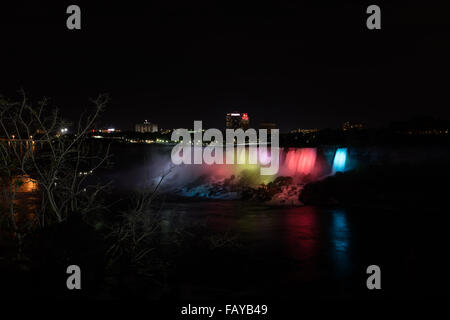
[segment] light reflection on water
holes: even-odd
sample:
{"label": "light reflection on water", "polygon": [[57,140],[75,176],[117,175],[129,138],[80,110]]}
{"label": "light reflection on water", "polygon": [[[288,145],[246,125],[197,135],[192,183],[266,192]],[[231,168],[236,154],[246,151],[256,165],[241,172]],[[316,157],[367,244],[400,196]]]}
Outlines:
{"label": "light reflection on water", "polygon": [[20,180],[21,183],[20,184],[16,191],[19,192],[23,193],[27,193],[36,192],[38,189],[38,185],[37,181],[32,179],[28,177],[21,177]]}
{"label": "light reflection on water", "polygon": [[38,209],[40,199],[38,193],[38,184],[36,180],[32,179],[28,176],[18,176],[13,179],[14,194],[9,193],[9,185],[2,184],[2,186],[0,201],[0,206],[5,210],[9,211],[11,207],[11,200],[13,200],[14,211],[14,215],[16,222],[20,227],[23,223],[36,222],[36,212]]}
{"label": "light reflection on water", "polygon": [[332,222],[330,230],[331,239],[333,246],[332,255],[335,266],[340,273],[348,273],[350,269],[350,258],[349,254],[350,248],[350,232],[347,219],[347,216],[345,212],[341,210],[335,210],[332,214]]}
{"label": "light reflection on water", "polygon": [[[327,294],[347,295],[348,290],[359,290],[359,281],[355,280],[353,271],[359,267],[359,257],[351,250],[355,250],[353,225],[348,212],[308,206],[300,207],[278,207],[255,203],[233,201],[213,201],[209,202],[167,203],[163,210],[169,215],[181,220],[185,224],[205,222],[208,231],[214,234],[227,234],[235,238],[240,243],[234,254],[224,251],[213,258],[209,256],[195,262],[195,270],[199,270],[196,285],[208,287],[217,281],[214,277],[217,273],[226,275],[226,280],[220,285],[228,287],[236,294],[236,288],[241,288],[243,294],[252,294],[278,298],[297,296],[305,297],[320,296]],[[225,260],[215,264],[210,260],[219,259],[218,256]],[[211,272],[211,278],[206,277]]]}
{"label": "light reflection on water", "polygon": [[296,212],[286,214],[285,223],[288,252],[296,259],[304,263],[305,262],[313,258],[317,253],[319,238],[319,229],[320,227],[315,207],[306,207]]}
{"label": "light reflection on water", "polygon": [[237,235],[239,240],[244,244],[243,248],[248,250],[262,263],[275,264],[285,264],[302,279],[315,278],[325,274],[329,276],[345,276],[351,271],[352,265],[350,252],[352,239],[350,226],[348,222],[348,214],[344,211],[320,209],[316,207],[307,206],[303,207],[270,207],[233,201],[224,201],[220,202],[201,202],[185,204],[178,204],[166,209],[172,213],[177,212],[181,214],[184,221],[206,221],[208,229],[214,232],[226,232]]}

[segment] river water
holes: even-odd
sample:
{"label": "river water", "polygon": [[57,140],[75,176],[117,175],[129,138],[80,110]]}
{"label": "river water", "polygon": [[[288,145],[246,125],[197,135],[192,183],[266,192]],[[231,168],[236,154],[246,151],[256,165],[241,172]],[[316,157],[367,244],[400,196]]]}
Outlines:
{"label": "river water", "polygon": [[[444,275],[435,268],[444,265],[445,246],[443,224],[439,224],[440,217],[426,217],[419,213],[384,212],[379,210],[360,210],[329,209],[308,206],[300,207],[273,207],[236,201],[205,201],[207,202],[168,203],[162,214],[179,219],[184,223],[204,222],[209,230],[232,237],[238,245],[234,253],[189,257],[181,262],[178,275],[179,295],[183,298],[193,299],[243,297],[258,297],[270,299],[297,298],[360,298],[377,296],[386,298],[434,297],[442,292],[441,279]],[[374,264],[380,266],[382,274],[382,290],[375,292],[366,288],[366,268]]]}
{"label": "river water", "polygon": [[[204,223],[212,234],[223,234],[234,239],[237,248],[225,252],[219,250],[215,253],[190,252],[179,261],[177,268],[177,279],[172,280],[178,288],[178,296],[187,299],[258,297],[269,299],[288,298],[391,298],[412,298],[440,296],[445,288],[441,280],[445,277],[446,227],[445,212],[432,214],[425,211],[396,210],[357,208],[332,208],[308,206],[271,206],[263,203],[222,200],[166,202],[161,210],[169,222],[172,218],[182,225]],[[157,156],[159,148],[141,146],[117,151],[116,173],[112,177],[118,185],[128,190],[146,184],[144,180],[156,170],[147,169],[162,161],[163,157]],[[366,268],[371,265],[378,265],[381,269],[381,290],[368,290],[366,284],[367,277]],[[394,152],[388,152],[391,158],[397,159]],[[413,155],[420,151],[414,150],[407,153]]]}

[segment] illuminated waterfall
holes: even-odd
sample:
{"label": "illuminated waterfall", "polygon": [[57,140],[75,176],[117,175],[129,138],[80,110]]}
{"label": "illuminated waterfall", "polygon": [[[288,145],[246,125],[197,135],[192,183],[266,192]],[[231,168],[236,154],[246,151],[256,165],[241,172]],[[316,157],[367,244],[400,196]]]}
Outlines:
{"label": "illuminated waterfall", "polygon": [[336,151],[333,162],[333,166],[332,167],[333,173],[339,172],[343,172],[345,169],[346,162],[347,158],[347,148],[338,148]]}
{"label": "illuminated waterfall", "polygon": [[[281,149],[276,153],[279,157],[279,170],[276,175],[266,176],[260,174],[260,167],[271,165],[272,155],[269,149],[262,148],[258,150],[255,164],[249,164],[249,148],[242,148],[233,154],[235,164],[220,164],[182,165],[174,170],[173,178],[169,183],[180,188],[182,194],[188,196],[198,196],[210,198],[226,198],[236,192],[236,186],[244,185],[253,188],[259,188],[262,183],[266,185],[279,177],[291,177],[293,182],[292,186],[301,185],[320,179],[337,172],[342,172],[349,169],[348,148],[325,149],[309,148],[295,148]],[[226,151],[224,149],[224,161]]]}
{"label": "illuminated waterfall", "polygon": [[292,176],[297,175],[305,175],[312,174],[315,168],[317,155],[317,150],[314,148],[302,148],[298,149],[292,149],[287,152],[286,156],[285,161],[281,166],[286,170],[288,174]]}
{"label": "illuminated waterfall", "polygon": [[315,148],[303,148],[299,150],[296,151],[299,152],[297,167],[297,173],[304,175],[312,174],[315,167],[317,154],[317,153]]}

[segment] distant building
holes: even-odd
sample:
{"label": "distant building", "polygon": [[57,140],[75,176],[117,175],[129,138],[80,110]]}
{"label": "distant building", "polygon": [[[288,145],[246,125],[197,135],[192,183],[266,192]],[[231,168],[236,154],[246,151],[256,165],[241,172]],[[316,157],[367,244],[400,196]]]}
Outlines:
{"label": "distant building", "polygon": [[104,128],[96,130],[93,129],[92,132],[95,133],[95,132],[102,133],[117,133],[122,131],[119,129],[118,129],[111,127],[107,127],[109,128]]}
{"label": "distant building", "polygon": [[119,129],[111,128],[106,128],[108,129],[103,129],[99,130],[99,132],[104,133],[109,133],[120,132],[120,130]]}
{"label": "distant building", "polygon": [[250,128],[250,121],[249,117],[247,113],[242,113],[234,112],[232,113],[227,113],[226,118],[226,129],[236,129],[241,128],[245,130],[249,128]]}
{"label": "distant building", "polygon": [[241,119],[241,128],[244,130],[246,130],[250,128],[250,121],[249,117],[247,113],[243,113]]}
{"label": "distant building", "polygon": [[347,121],[343,123],[342,128],[343,131],[356,130],[360,130],[365,128],[365,125],[362,123],[355,123]]}
{"label": "distant building", "polygon": [[241,114],[236,112],[232,112],[234,113],[227,113],[226,118],[226,128],[229,129],[235,129],[240,128]]}
{"label": "distant building", "polygon": [[277,129],[277,128],[276,124],[268,121],[267,121],[260,123],[259,128],[262,129],[267,129],[269,134],[270,134],[272,129]]}
{"label": "distant building", "polygon": [[446,120],[437,119],[432,117],[426,116],[421,117],[415,117],[410,120],[401,122],[394,122],[389,125],[390,129],[397,133],[403,134],[414,135],[449,135],[450,122]]}
{"label": "distant building", "polygon": [[146,120],[145,119],[144,123],[135,125],[135,131],[138,132],[145,133],[150,132],[150,133],[159,131],[158,130],[158,125],[153,123],[151,123]]}
{"label": "distant building", "polygon": [[174,129],[164,129],[160,128],[160,133],[164,135],[165,134],[171,134]]}
{"label": "distant building", "polygon": [[304,128],[301,128],[297,129],[291,130],[291,133],[297,133],[308,134],[315,133],[319,131],[319,129],[315,128],[310,128],[308,129]]}

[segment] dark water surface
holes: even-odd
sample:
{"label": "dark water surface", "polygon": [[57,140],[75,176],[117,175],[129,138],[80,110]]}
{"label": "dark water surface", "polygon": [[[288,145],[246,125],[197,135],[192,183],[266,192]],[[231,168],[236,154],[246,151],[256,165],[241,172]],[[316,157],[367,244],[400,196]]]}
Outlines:
{"label": "dark water surface", "polygon": [[[443,290],[441,279],[445,277],[444,262],[444,226],[439,216],[430,217],[420,213],[405,213],[358,209],[348,210],[311,207],[270,207],[263,205],[234,201],[167,203],[163,215],[175,217],[185,224],[202,222],[214,233],[235,237],[238,248],[227,253],[220,251],[206,255],[192,254],[181,261],[177,273],[180,297],[189,299],[258,297],[268,299],[303,298],[417,298],[439,296]],[[366,288],[366,268],[373,264],[380,266],[382,274],[382,290],[375,292]]]}

